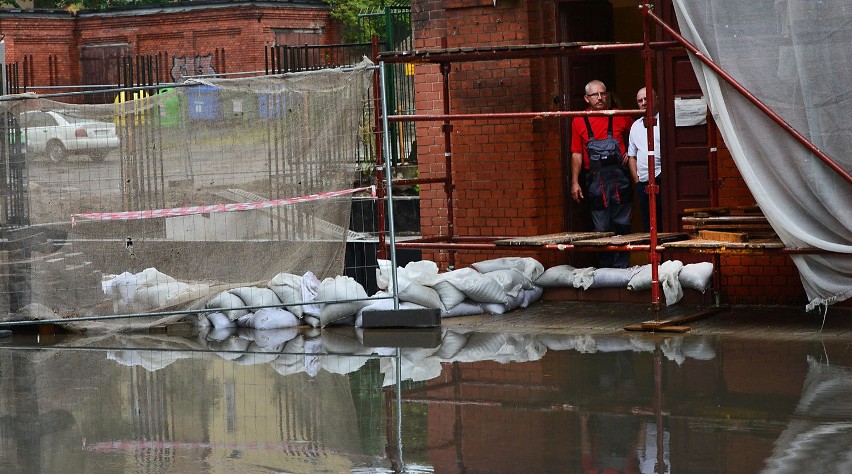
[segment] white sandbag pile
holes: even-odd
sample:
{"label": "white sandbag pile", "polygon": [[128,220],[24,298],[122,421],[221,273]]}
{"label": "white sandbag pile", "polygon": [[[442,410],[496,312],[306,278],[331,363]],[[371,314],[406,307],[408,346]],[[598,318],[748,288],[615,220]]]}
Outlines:
{"label": "white sandbag pile", "polygon": [[[685,265],[679,260],[662,262],[658,269],[658,277],[663,290],[667,305],[672,305],[678,302],[683,296],[683,287],[695,289],[704,293],[711,283],[713,264],[709,262]],[[639,291],[651,288],[651,265],[643,265],[640,270],[630,281],[627,287],[632,291]]]}
{"label": "white sandbag pile", "polygon": [[113,301],[113,310],[117,314],[150,312],[162,308],[169,307],[189,302],[202,297],[210,289],[208,284],[191,284],[179,281],[152,268],[148,268],[138,273],[123,272],[119,275],[105,275],[101,283],[101,290]]}
{"label": "white sandbag pile", "polygon": [[[401,309],[438,308],[442,317],[488,314],[500,315],[517,308],[525,308],[540,299],[545,288],[570,287],[584,289],[614,287],[640,291],[651,288],[651,266],[647,265],[621,269],[611,268],[576,268],[569,265],[558,265],[545,270],[541,263],[530,257],[506,257],[477,262],[470,267],[439,273],[437,263],[425,260],[413,262],[398,268],[394,279],[390,260],[379,260],[375,278],[380,291],[369,297],[363,286],[351,277],[339,276],[326,278],[321,281],[310,271],[302,275],[279,273],[264,286],[247,286],[223,290],[202,304],[205,312],[198,317],[198,324],[216,329],[243,328],[274,330],[296,327],[305,324],[318,328],[333,324],[359,326],[364,310],[393,310],[393,286],[397,291]],[[209,292],[210,285],[183,283],[150,267],[137,274],[125,273],[103,279],[101,290],[112,299],[116,313],[139,313],[198,300]],[[683,287],[705,292],[711,283],[713,264],[708,262],[684,265],[678,260],[664,262],[658,270],[667,305],[676,304],[683,297]]]}
{"label": "white sandbag pile", "polygon": [[244,327],[258,329],[279,329],[307,324],[316,327],[323,327],[330,324],[339,323],[348,318],[353,318],[358,311],[371,303],[363,287],[351,277],[341,276],[331,277],[319,281],[313,273],[309,272],[302,276],[282,272],[268,282],[267,287],[240,287],[221,292],[206,302],[205,309],[214,309],[221,308],[222,310],[207,313],[206,320],[216,328],[233,327]]}
{"label": "white sandbag pile", "polygon": [[[651,264],[626,268],[576,268],[569,265],[559,265],[546,269],[535,281],[535,285],[545,288],[571,287],[584,290],[596,288],[626,288],[632,291],[642,291],[651,289]],[[713,263],[707,262],[685,265],[678,260],[663,262],[658,269],[658,278],[669,306],[682,300],[684,287],[697,290],[703,293],[710,287],[712,281]]]}
{"label": "white sandbag pile", "polygon": [[[440,273],[435,263],[430,261],[413,262],[397,269],[397,286],[400,301],[428,308],[441,309],[441,317],[452,317],[487,313],[501,314],[519,307],[526,307],[541,298],[543,289],[534,282],[544,273],[543,265],[531,257],[507,257],[478,262],[468,267]],[[380,288],[387,291],[392,278],[390,261],[378,260],[377,281]]]}

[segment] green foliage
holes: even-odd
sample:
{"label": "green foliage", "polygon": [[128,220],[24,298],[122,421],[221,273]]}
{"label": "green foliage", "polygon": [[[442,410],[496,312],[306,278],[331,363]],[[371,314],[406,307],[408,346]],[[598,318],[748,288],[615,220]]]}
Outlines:
{"label": "green foliage", "polygon": [[[168,3],[175,3],[179,0],[34,0],[34,9],[63,9],[74,12],[85,9],[92,10],[103,10],[112,7],[130,5],[138,5]],[[4,7],[21,8],[17,0],[0,0],[0,8]]]}
{"label": "green foliage", "polygon": [[410,0],[330,0],[331,9],[331,17],[341,22],[342,26],[343,42],[369,42],[374,34],[382,37],[384,33],[383,23],[374,21],[363,21],[362,16],[366,14],[375,14],[382,13],[386,7],[395,6],[410,6]]}

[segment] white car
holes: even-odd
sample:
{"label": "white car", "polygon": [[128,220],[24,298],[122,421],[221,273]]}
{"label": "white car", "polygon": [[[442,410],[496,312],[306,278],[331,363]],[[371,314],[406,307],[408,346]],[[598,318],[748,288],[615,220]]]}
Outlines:
{"label": "white car", "polygon": [[88,155],[93,162],[103,162],[110,151],[119,147],[120,143],[115,124],[76,117],[57,111],[27,111],[21,113],[19,121],[21,127],[26,136],[27,153],[40,154],[44,153],[52,162],[59,163],[64,162],[69,154],[79,154]]}

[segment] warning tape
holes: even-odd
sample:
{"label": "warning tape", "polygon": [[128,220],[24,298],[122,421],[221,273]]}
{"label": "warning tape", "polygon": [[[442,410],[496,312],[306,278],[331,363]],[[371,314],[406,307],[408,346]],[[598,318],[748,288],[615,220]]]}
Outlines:
{"label": "warning tape", "polygon": [[239,203],[217,204],[210,205],[136,211],[73,214],[71,218],[72,228],[76,223],[76,219],[97,220],[132,220],[193,215],[198,214],[240,211],[271,208],[340,196],[370,189],[372,197],[376,197],[375,186],[369,186],[350,189],[283,199]]}

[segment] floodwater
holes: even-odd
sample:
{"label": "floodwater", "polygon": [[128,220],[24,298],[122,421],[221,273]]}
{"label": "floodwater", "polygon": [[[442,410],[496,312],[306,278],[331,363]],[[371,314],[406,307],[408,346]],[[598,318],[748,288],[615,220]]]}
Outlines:
{"label": "floodwater", "polygon": [[219,473],[239,472],[346,473],[425,472],[448,473],[753,473],[852,473],[852,355],[849,343],[736,339],[723,336],[625,334],[601,336],[487,333],[444,327],[433,330],[290,330],[212,333],[189,337],[164,335],[16,336],[0,343],[0,472]]}

